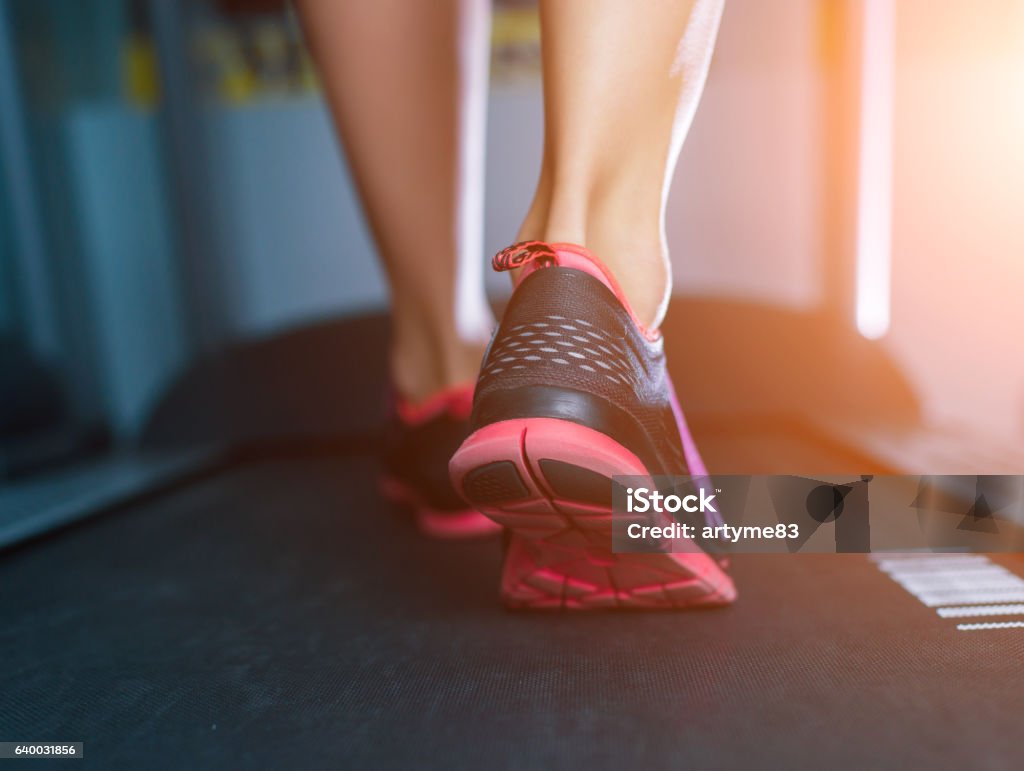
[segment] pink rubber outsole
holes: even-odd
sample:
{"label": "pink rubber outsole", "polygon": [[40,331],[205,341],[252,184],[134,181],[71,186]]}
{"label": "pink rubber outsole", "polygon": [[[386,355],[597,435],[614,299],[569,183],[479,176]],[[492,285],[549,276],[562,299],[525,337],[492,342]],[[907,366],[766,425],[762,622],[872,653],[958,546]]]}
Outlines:
{"label": "pink rubber outsole", "polygon": [[609,505],[559,495],[545,471],[545,461],[553,461],[600,477],[649,476],[643,463],[630,451],[604,434],[571,422],[546,418],[530,418],[492,423],[469,436],[452,459],[449,467],[456,490],[482,513],[509,529],[512,534],[502,576],[502,598],[509,607],[583,609],[622,608],[686,608],[719,606],[731,603],[737,596],[732,582],[716,561],[692,544],[694,551],[683,553],[612,553],[612,513]]}

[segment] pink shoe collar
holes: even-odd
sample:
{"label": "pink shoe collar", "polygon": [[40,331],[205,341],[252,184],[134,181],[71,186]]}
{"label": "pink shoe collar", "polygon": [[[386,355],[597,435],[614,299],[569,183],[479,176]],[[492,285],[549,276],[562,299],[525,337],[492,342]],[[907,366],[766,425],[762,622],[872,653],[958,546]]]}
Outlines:
{"label": "pink shoe collar", "polygon": [[550,243],[539,241],[524,241],[512,245],[496,254],[491,262],[495,271],[521,270],[514,281],[517,287],[526,276],[540,269],[556,265],[562,267],[575,269],[587,273],[602,282],[616,297],[627,311],[632,320],[648,340],[655,341],[660,338],[660,331],[656,329],[648,329],[637,317],[618,283],[611,272],[596,256],[583,246],[569,243]]}
{"label": "pink shoe collar", "polygon": [[413,402],[395,394],[393,398],[395,412],[400,420],[408,426],[420,425],[444,413],[448,414],[457,419],[468,419],[471,412],[475,382],[467,382],[444,389],[419,402]]}

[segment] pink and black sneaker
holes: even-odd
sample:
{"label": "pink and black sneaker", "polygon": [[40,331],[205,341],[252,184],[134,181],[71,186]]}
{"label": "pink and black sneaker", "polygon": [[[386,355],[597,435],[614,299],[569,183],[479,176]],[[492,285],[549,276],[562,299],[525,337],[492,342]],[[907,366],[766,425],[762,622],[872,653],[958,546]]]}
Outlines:
{"label": "pink and black sneaker", "polygon": [[523,608],[682,608],[727,605],[737,594],[720,561],[690,541],[686,553],[613,553],[612,548],[612,476],[707,475],[687,427],[667,372],[661,333],[641,326],[611,273],[587,250],[576,245],[526,242],[508,248],[494,258],[495,270],[521,269],[517,285],[485,357],[476,389],[470,425],[472,430],[449,464],[453,484],[466,501],[509,530],[501,589],[506,605]]}
{"label": "pink and black sneaker", "polygon": [[448,474],[447,461],[469,432],[468,425],[473,396],[473,384],[467,384],[440,392],[421,404],[413,405],[400,398],[394,400],[391,425],[382,458],[384,469],[381,479],[381,491],[389,500],[412,508],[419,529],[426,535],[446,539],[471,538],[495,535],[501,530],[500,525],[469,508],[453,488]]}

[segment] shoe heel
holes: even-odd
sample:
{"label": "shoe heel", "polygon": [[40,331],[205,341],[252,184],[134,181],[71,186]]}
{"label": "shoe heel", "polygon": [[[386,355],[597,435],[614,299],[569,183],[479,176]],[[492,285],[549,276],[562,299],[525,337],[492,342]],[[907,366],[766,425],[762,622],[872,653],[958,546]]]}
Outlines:
{"label": "shoe heel", "polygon": [[502,580],[502,598],[509,608],[537,609],[668,608],[713,607],[730,604],[736,597],[734,585],[714,560],[695,546],[692,554],[619,554],[611,552],[611,478],[615,476],[650,476],[638,458],[608,436],[578,424],[551,418],[529,418],[495,422],[474,432],[452,457],[449,467],[456,490],[481,513],[510,529],[510,537]]}
{"label": "shoe heel", "polygon": [[569,528],[608,538],[611,531],[612,477],[622,475],[648,477],[647,472],[641,461],[624,447],[604,434],[568,421],[548,418],[526,418],[493,423],[473,433],[454,455],[449,465],[453,483],[464,499],[484,514],[526,538],[545,538]]}

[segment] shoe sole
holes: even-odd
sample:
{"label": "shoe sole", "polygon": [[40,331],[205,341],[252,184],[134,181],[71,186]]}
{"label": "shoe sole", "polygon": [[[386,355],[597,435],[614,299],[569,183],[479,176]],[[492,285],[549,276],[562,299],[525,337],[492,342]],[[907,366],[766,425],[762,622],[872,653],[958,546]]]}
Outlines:
{"label": "shoe sole", "polygon": [[417,527],[422,534],[438,540],[464,540],[494,537],[501,533],[502,526],[471,508],[451,511],[435,509],[424,504],[415,491],[393,477],[382,476],[379,481],[379,489],[384,498],[394,503],[411,508]]}
{"label": "shoe sole", "polygon": [[448,465],[457,491],[480,512],[511,531],[502,580],[502,599],[511,608],[599,609],[616,608],[674,609],[725,606],[736,600],[735,586],[716,561],[691,542],[686,542],[694,550],[683,553],[613,553],[612,548],[611,476],[650,476],[642,462],[626,448],[603,433],[572,422],[549,418],[528,418],[495,422],[469,435]]}

